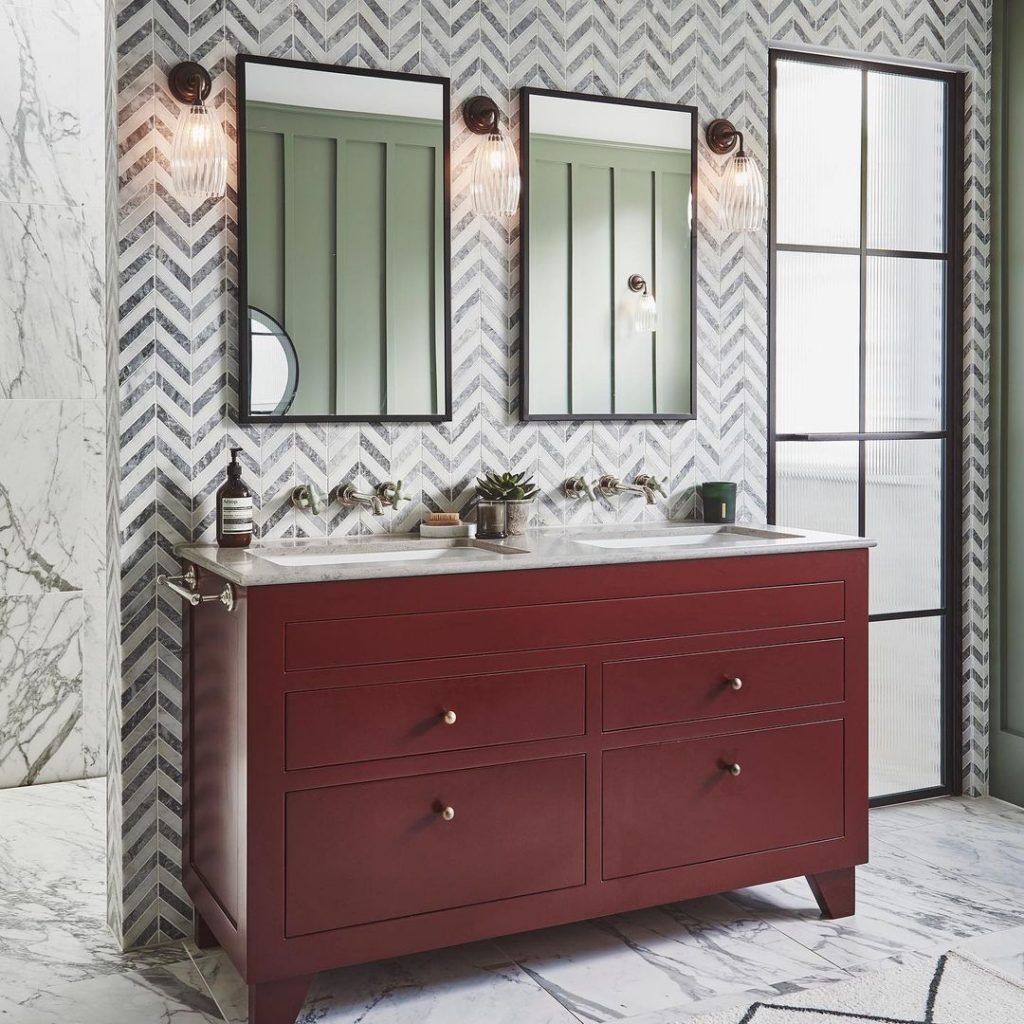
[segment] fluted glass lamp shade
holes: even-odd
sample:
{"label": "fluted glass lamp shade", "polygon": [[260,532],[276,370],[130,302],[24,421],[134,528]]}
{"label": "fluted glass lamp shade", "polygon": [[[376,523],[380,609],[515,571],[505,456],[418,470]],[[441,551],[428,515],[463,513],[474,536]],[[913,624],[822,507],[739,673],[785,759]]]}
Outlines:
{"label": "fluted glass lamp shade", "polygon": [[657,329],[657,305],[653,296],[647,294],[639,297],[636,307],[634,325],[637,333],[651,333]]}
{"label": "fluted glass lamp shade", "polygon": [[184,107],[176,127],[171,156],[172,181],[176,195],[183,198],[203,199],[221,197],[226,191],[228,164],[227,140],[217,116],[200,100]]}
{"label": "fluted glass lamp shade", "polygon": [[752,231],[760,229],[764,225],[766,209],[766,193],[764,179],[758,164],[741,150],[730,158],[725,168],[719,206],[719,216],[723,228],[730,231]]}
{"label": "fluted glass lamp shade", "polygon": [[518,208],[521,188],[521,181],[518,157],[510,139],[497,128],[480,138],[474,159],[472,175],[471,194],[474,211],[482,215],[503,217],[513,215]]}

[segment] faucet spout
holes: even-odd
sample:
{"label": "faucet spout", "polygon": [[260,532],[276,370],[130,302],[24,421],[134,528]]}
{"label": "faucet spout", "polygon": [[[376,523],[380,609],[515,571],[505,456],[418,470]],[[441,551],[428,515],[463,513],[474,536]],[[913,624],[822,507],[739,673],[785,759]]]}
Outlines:
{"label": "faucet spout", "polygon": [[385,515],[384,505],[379,495],[374,492],[365,493],[358,491],[354,483],[348,483],[339,490],[338,497],[339,503],[346,508],[362,507],[369,508],[372,515],[376,517]]}

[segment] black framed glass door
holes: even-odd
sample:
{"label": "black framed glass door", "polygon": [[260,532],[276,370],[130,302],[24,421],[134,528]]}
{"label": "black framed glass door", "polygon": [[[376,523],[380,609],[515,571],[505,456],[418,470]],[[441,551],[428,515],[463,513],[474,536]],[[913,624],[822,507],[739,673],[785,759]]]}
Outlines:
{"label": "black framed glass door", "polygon": [[959,512],[963,79],[958,73],[781,50],[770,54],[770,282],[771,292],[768,487],[768,519],[779,524],[873,537],[870,584],[871,795],[875,802],[957,790],[959,783]]}

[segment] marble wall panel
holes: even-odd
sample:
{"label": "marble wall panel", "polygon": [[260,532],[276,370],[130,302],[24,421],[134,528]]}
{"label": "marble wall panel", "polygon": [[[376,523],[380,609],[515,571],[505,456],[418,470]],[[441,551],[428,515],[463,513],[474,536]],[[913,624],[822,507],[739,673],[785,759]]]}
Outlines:
{"label": "marble wall panel", "polygon": [[103,258],[107,204],[104,198],[104,0],[0,0],[0,473],[0,674],[0,787],[87,777],[105,772],[104,696],[107,684],[104,599],[107,586],[104,530],[106,349],[104,330],[105,274]]}

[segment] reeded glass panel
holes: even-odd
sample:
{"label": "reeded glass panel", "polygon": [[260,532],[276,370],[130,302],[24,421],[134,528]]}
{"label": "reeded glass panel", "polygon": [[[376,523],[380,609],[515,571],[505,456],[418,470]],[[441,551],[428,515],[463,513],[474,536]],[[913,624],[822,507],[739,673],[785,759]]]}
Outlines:
{"label": "reeded glass panel", "polygon": [[829,442],[779,442],[776,447],[776,524],[850,535],[858,534],[858,441]]}
{"label": "reeded glass panel", "polygon": [[792,61],[779,61],[776,66],[776,151],[777,167],[774,200],[777,211],[776,229],[778,243],[841,246],[858,246],[860,233],[861,101],[861,75],[858,70]]}
{"label": "reeded glass panel", "polygon": [[859,365],[860,277],[859,260],[857,256],[779,251],[776,266],[776,336],[777,433],[851,432],[859,430]]}
{"label": "reeded glass panel", "polygon": [[869,627],[870,665],[870,796],[878,796],[927,788],[941,785],[941,617],[872,622]]}
{"label": "reeded glass panel", "polygon": [[944,308],[944,264],[939,260],[869,257],[867,262],[866,403],[866,429],[870,431],[934,431],[942,428]]}
{"label": "reeded glass panel", "polygon": [[942,464],[943,442],[939,440],[898,440],[866,442],[866,480],[865,533],[879,543],[870,556],[870,612],[874,614],[931,609],[941,606],[942,497]]}
{"label": "reeded glass panel", "polygon": [[936,252],[944,249],[945,84],[937,80],[869,72],[867,85],[868,165],[868,247]]}

